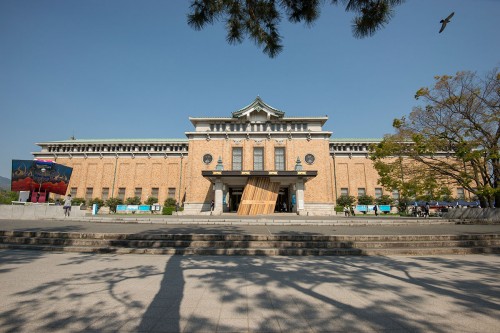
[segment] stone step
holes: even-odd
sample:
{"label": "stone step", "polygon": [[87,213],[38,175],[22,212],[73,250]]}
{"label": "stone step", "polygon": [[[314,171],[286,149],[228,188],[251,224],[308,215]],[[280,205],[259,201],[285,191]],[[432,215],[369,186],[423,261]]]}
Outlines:
{"label": "stone step", "polygon": [[493,246],[500,245],[500,239],[495,238],[489,239],[442,240],[384,241],[370,242],[357,241],[353,242],[325,241],[263,241],[259,240],[253,241],[237,241],[227,240],[221,241],[217,240],[213,241],[159,240],[116,240],[94,239],[82,239],[26,237],[0,236],[0,243],[35,245],[44,245],[102,247],[152,248],[184,248],[188,247],[195,248],[221,248],[225,249],[230,248],[319,248],[323,249],[338,248],[354,248],[367,249],[371,248],[375,249],[380,248],[399,248],[458,247]]}
{"label": "stone step", "polygon": [[353,255],[428,255],[467,254],[500,253],[500,247],[454,247],[432,248],[417,248],[413,249],[405,248],[377,249],[355,249],[335,248],[329,249],[307,248],[302,249],[292,248],[281,249],[275,248],[194,248],[190,247],[184,248],[131,248],[97,247],[59,246],[49,245],[45,246],[41,245],[9,244],[0,244],[0,249],[17,249],[47,251],[72,252],[91,253],[126,254],[145,254],[168,255],[239,255],[262,256],[330,256]]}
{"label": "stone step", "polygon": [[306,241],[329,242],[354,242],[387,241],[431,241],[466,240],[479,240],[500,239],[500,234],[472,234],[450,235],[302,235],[288,234],[284,235],[250,234],[139,234],[101,233],[52,232],[36,231],[4,231],[0,230],[0,236],[17,237],[28,237],[47,238],[70,239],[114,240],[119,240],[138,241],[142,240],[159,241],[262,241],[289,241],[293,242],[297,241],[302,242]]}

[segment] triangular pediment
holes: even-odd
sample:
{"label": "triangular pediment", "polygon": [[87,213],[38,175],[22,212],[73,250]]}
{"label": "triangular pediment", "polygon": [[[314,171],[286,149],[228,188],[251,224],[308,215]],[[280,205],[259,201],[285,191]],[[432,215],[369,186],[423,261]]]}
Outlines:
{"label": "triangular pediment", "polygon": [[267,119],[267,120],[279,118],[284,118],[285,113],[274,108],[263,102],[261,98],[258,95],[255,100],[249,105],[239,110],[232,113],[233,118],[245,118],[249,120],[263,120]]}

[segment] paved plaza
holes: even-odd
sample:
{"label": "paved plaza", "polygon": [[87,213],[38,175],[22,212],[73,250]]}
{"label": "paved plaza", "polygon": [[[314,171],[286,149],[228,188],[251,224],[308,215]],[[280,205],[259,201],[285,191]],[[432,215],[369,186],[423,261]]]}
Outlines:
{"label": "paved plaza", "polygon": [[498,332],[500,325],[500,288],[498,281],[500,270],[500,255],[479,255],[424,257],[247,257],[203,256],[105,255],[9,250],[1,250],[0,255],[0,332],[477,332]]}

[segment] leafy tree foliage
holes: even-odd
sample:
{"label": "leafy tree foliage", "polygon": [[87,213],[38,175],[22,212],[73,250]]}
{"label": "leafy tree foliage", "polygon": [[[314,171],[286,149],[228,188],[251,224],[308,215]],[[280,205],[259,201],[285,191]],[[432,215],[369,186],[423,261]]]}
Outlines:
{"label": "leafy tree foliage", "polygon": [[75,197],[76,198],[72,198],[72,206],[80,206],[81,204],[85,204],[86,202],[87,201],[83,198]]}
{"label": "leafy tree foliage", "polygon": [[[292,23],[304,22],[306,25],[310,25],[319,18],[324,1],[317,0],[192,0],[190,6],[191,10],[188,16],[188,24],[196,30],[200,30],[208,24],[212,24],[218,21],[224,21],[227,32],[226,40],[231,44],[241,43],[246,36],[250,37],[259,47],[263,47],[263,52],[273,58],[283,50],[282,37],[278,30],[278,26],[284,15]],[[352,25],[353,35],[358,38],[371,36],[378,30],[388,23],[392,16],[394,7],[404,2],[404,0],[329,0],[332,5],[343,4],[347,12],[351,12],[355,14]]]}
{"label": "leafy tree foliage", "polygon": [[372,205],[374,202],[374,198],[372,196],[366,195],[359,195],[357,201],[359,205]]}
{"label": "leafy tree foliage", "polygon": [[174,198],[167,198],[164,202],[164,206],[167,207],[175,207],[177,202]]}
{"label": "leafy tree foliage", "polygon": [[347,206],[347,207],[352,205],[356,202],[356,198],[353,196],[345,195],[341,195],[341,196],[337,198],[337,205],[340,206]]}
{"label": "leafy tree foliage", "polygon": [[116,213],[116,211],[117,205],[121,205],[123,204],[123,200],[119,198],[108,198],[110,199],[106,200],[105,205],[108,206],[111,212]]}
{"label": "leafy tree foliage", "polygon": [[420,88],[414,97],[425,105],[415,107],[408,117],[394,120],[393,124],[397,134],[386,136],[382,142],[374,147],[371,155],[380,177],[380,183],[387,188],[398,188],[405,197],[416,197],[427,195],[431,198],[450,196],[450,187],[461,186],[479,198],[482,207],[500,207],[500,190],[498,186],[500,178],[500,148],[499,144],[500,134],[500,74],[497,67],[482,78],[471,72],[459,72],[454,76],[436,76],[433,88]]}
{"label": "leafy tree foliage", "polygon": [[378,205],[391,205],[395,202],[394,201],[391,197],[392,196],[387,195],[383,195],[380,197],[375,199],[375,203]]}
{"label": "leafy tree foliage", "polygon": [[140,205],[141,203],[141,201],[139,197],[137,196],[133,196],[135,197],[130,197],[126,199],[125,203],[128,205]]}
{"label": "leafy tree foliage", "polygon": [[95,199],[92,199],[88,201],[88,205],[91,206],[94,204],[97,204],[98,210],[102,207],[104,206],[104,201],[102,199],[98,198],[93,198]]}
{"label": "leafy tree foliage", "polygon": [[18,192],[9,191],[1,189],[0,190],[0,204],[11,204],[12,201],[17,201],[19,196]]}
{"label": "leafy tree foliage", "polygon": [[154,205],[152,204],[158,203],[158,198],[154,197],[150,197],[146,200],[145,204],[148,205]]}

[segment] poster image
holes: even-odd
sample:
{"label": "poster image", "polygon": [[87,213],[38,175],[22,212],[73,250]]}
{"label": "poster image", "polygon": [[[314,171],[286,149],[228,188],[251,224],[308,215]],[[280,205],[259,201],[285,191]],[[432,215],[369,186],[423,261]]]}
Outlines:
{"label": "poster image", "polygon": [[63,195],[65,196],[72,172],[73,168],[58,164],[52,161],[38,160],[12,160],[11,191],[31,191],[48,192]]}

